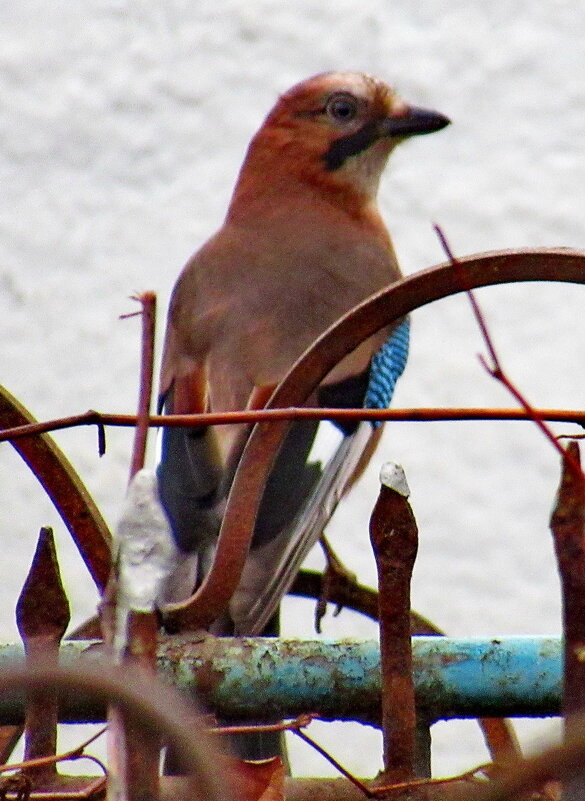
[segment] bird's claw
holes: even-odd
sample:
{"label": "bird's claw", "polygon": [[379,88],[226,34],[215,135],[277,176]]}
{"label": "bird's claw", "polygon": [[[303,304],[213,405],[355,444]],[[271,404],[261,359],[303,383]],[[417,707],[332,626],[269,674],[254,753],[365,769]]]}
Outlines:
{"label": "bird's claw", "polygon": [[[315,609],[315,629],[317,633],[321,634],[321,621],[326,614],[328,602],[331,596],[336,594],[333,588],[341,585],[351,587],[357,585],[357,575],[349,570],[341,561],[323,534],[319,541],[326,559],[326,563],[321,582],[321,591]],[[343,604],[337,602],[332,616],[337,617],[343,608]]]}

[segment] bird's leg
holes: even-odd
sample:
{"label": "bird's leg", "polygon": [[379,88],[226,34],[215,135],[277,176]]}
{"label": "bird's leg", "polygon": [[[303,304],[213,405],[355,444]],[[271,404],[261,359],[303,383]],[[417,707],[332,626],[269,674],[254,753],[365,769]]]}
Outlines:
{"label": "bird's leg", "polygon": [[[326,564],[323,574],[321,584],[321,592],[315,610],[315,628],[317,633],[321,633],[321,621],[326,613],[327,604],[331,595],[335,595],[333,588],[337,586],[344,585],[352,587],[357,585],[357,578],[356,574],[350,571],[341,561],[331,546],[324,533],[318,538],[325,557]],[[341,603],[337,603],[334,616],[338,615],[343,607]]]}

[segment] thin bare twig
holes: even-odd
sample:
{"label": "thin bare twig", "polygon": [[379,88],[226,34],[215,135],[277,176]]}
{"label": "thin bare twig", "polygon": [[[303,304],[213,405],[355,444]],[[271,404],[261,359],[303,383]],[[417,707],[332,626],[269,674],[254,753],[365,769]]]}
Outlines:
{"label": "thin bare twig", "polygon": [[374,798],[377,794],[359,779],[354,776],[323,748],[304,732],[299,729],[293,729],[293,733],[308,744],[322,756],[353,784],[363,792],[366,797],[370,798]]}
{"label": "thin bare twig", "polygon": [[84,758],[90,759],[100,765],[106,774],[108,772],[101,761],[91,755],[85,753],[86,748],[106,732],[108,726],[104,726],[95,733],[80,745],[62,754],[55,755],[27,760],[19,763],[15,763],[0,765],[0,773],[16,770],[28,769],[62,762]]}
{"label": "thin bare twig", "polygon": [[447,777],[422,779],[418,779],[381,786],[374,788],[374,795],[381,795],[390,791],[406,790],[428,786],[434,786],[460,782],[465,781],[476,783],[486,781],[477,777],[478,773],[487,773],[494,763],[485,763],[463,773]]}
{"label": "thin bare twig", "polygon": [[207,730],[211,733],[221,735],[245,734],[261,732],[274,732],[291,731],[302,739],[334,766],[338,771],[363,792],[368,797],[374,797],[375,793],[362,782],[354,776],[323,748],[301,730],[320,716],[313,714],[303,714],[291,720],[278,722],[273,724],[253,724],[249,725],[212,727]]}
{"label": "thin bare twig", "polygon": [[212,726],[208,730],[211,734],[224,735],[276,732],[293,731],[297,731],[304,727],[308,726],[312,721],[320,717],[315,714],[303,714],[289,721],[282,721],[271,724],[227,725],[229,726]]}
{"label": "thin bare twig", "polygon": [[[534,413],[542,420],[585,426],[585,411],[555,409],[532,409],[532,415],[523,409],[499,409],[479,407],[461,407],[441,408],[429,407],[394,409],[367,409],[287,407],[274,409],[248,410],[236,412],[191,414],[187,415],[150,415],[148,424],[152,427],[203,427],[212,425],[249,424],[259,422],[289,420],[372,421],[433,422],[456,421],[531,421]],[[39,434],[82,426],[95,425],[103,432],[104,426],[121,427],[133,427],[137,425],[138,419],[136,415],[97,412],[93,409],[81,414],[7,428],[0,431],[0,443]],[[105,451],[105,440],[101,451]]]}
{"label": "thin bare twig", "polygon": [[503,368],[487,325],[484,315],[480,308],[474,293],[466,279],[465,271],[461,263],[454,255],[440,226],[435,224],[434,229],[438,236],[442,246],[453,267],[457,272],[462,288],[467,294],[476,320],[488,351],[490,363],[483,355],[479,354],[479,360],[488,373],[502,384],[508,390],[524,409],[529,419],[533,421],[553,446],[566,461],[572,471],[579,476],[583,475],[580,466],[565,450],[549,427],[545,423],[543,418],[508,377]]}

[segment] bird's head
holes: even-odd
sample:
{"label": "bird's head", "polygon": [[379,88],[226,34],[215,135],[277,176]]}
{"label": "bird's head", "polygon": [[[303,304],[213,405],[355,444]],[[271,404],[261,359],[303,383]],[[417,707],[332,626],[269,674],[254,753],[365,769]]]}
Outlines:
{"label": "bird's head", "polygon": [[438,131],[450,123],[443,114],[408,105],[384,82],[365,74],[329,72],[315,76],[295,86],[281,96],[251,143],[240,177],[245,178],[247,172],[253,174],[255,182],[270,182],[284,176],[324,189],[350,191],[367,202],[375,198],[381,174],[391,151],[399,142],[410,136]]}

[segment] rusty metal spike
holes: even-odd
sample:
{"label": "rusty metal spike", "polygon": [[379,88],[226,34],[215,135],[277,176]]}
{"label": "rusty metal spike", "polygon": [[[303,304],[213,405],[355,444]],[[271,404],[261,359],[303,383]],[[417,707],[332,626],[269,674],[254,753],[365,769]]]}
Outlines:
{"label": "rusty metal spike", "polygon": [[16,619],[19,632],[23,640],[41,636],[53,638],[60,641],[70,621],[70,612],[69,603],[61,579],[52,529],[44,526],[40,531],[36,549],[28,575],[16,605]]}
{"label": "rusty metal spike", "polygon": [[[583,659],[585,635],[585,477],[579,469],[581,463],[579,446],[576,441],[570,441],[562,465],[561,479],[551,520],[551,526],[559,571],[563,604],[564,654],[564,684],[562,710],[565,718],[565,742],[578,735],[582,729],[582,720],[579,716],[585,710],[585,669]],[[581,771],[563,787],[563,798],[567,801],[576,801],[584,797],[585,789],[584,775]]]}
{"label": "rusty metal spike", "polygon": [[[59,646],[70,619],[69,604],[61,579],[52,529],[44,526],[40,531],[33,561],[16,606],[16,618],[18,629],[24,644],[27,662],[33,665],[38,659],[51,660],[57,665]],[[57,698],[53,692],[48,690],[38,693],[32,693],[27,696],[25,720],[25,761],[54,756],[56,752],[58,712]],[[26,770],[37,786],[57,780],[58,776],[55,763],[51,763]]]}
{"label": "rusty metal spike", "polygon": [[402,467],[387,462],[382,468],[380,493],[372,514],[370,524],[370,537],[377,565],[379,589],[380,642],[382,677],[382,715],[384,746],[384,771],[378,778],[381,784],[412,780],[415,774],[416,748],[416,715],[412,665],[412,654],[410,630],[410,584],[418,546],[418,532],[416,522],[408,500],[409,491]]}

